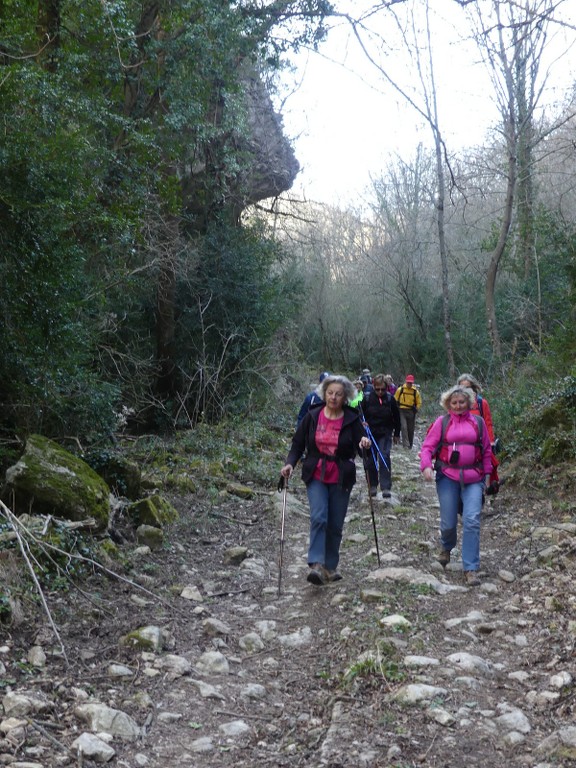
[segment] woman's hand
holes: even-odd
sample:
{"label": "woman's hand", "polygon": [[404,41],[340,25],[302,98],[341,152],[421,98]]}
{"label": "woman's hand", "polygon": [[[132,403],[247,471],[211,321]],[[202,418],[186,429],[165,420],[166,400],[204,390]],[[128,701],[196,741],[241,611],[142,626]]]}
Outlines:
{"label": "woman's hand", "polygon": [[434,471],[431,467],[427,467],[423,470],[422,474],[425,481],[432,481],[434,478]]}
{"label": "woman's hand", "polygon": [[289,464],[287,464],[281,469],[280,473],[287,481],[291,476],[293,472],[293,466]]}
{"label": "woman's hand", "polygon": [[371,443],[370,439],[366,436],[365,436],[361,438],[359,445],[360,449],[366,449],[370,448]]}

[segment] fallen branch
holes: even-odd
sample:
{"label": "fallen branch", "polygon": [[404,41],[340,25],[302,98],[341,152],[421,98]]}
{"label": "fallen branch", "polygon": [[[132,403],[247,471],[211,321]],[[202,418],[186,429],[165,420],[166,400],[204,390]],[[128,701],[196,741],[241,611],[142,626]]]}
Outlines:
{"label": "fallen branch", "polygon": [[262,720],[268,722],[272,722],[278,718],[273,718],[262,715],[251,715],[244,713],[239,713],[231,711],[217,709],[215,712],[217,714],[239,718],[245,719]]}
{"label": "fallen branch", "polygon": [[57,639],[67,666],[70,666],[66,651],[63,643],[46,601],[43,591],[30,560],[18,528],[18,522],[15,527],[14,522],[18,520],[15,515],[8,508],[4,503],[0,501],[0,507],[12,526],[16,534],[19,547],[34,582],[42,603],[44,609],[55,636]]}
{"label": "fallen branch", "polygon": [[[68,552],[50,543],[37,538],[28,528],[21,523],[17,516],[0,500],[0,514],[6,518],[16,533],[18,542],[23,555],[32,574],[33,579],[40,594],[43,604],[45,600],[40,586],[29,559],[25,551],[25,544],[19,532],[24,531],[26,536],[44,550],[51,550],[66,557],[86,563],[116,579],[130,585],[132,587],[145,593],[172,610],[179,610],[175,606],[145,587],[117,573],[91,558],[75,553]],[[49,615],[47,604],[46,609]],[[50,622],[53,623],[50,615]],[[61,567],[57,566],[61,572]],[[56,636],[59,637],[56,630]]]}
{"label": "fallen branch", "polygon": [[75,754],[70,750],[63,744],[55,738],[41,725],[37,722],[29,718],[27,723],[40,733],[54,746],[63,751],[73,755]]}
{"label": "fallen branch", "polygon": [[0,501],[0,507],[8,512],[20,527],[24,528],[32,540],[40,546],[50,549],[65,556],[90,564],[111,576],[130,585],[135,588],[144,592],[158,600],[167,607],[174,608],[174,606],[146,588],[108,568],[92,558],[86,557],[77,553],[70,553],[54,545],[39,539],[28,529],[19,522],[17,517]]}
{"label": "fallen branch", "polygon": [[207,514],[212,517],[216,517],[222,519],[243,525],[250,526],[256,525],[257,521],[246,521],[240,520],[236,518],[211,511]]}
{"label": "fallen branch", "polygon": [[245,587],[247,588],[243,588],[236,590],[229,590],[218,592],[211,593],[207,593],[206,597],[208,598],[224,596],[242,594],[250,591],[250,587]]}

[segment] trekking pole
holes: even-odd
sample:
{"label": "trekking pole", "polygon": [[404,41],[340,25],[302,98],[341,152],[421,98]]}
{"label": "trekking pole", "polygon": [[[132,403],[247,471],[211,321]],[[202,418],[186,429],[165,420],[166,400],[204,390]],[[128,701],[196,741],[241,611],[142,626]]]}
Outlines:
{"label": "trekking pole", "polygon": [[370,429],[367,424],[364,427],[366,432],[372,443],[371,449],[375,464],[377,465],[377,461],[375,455],[374,448],[383,464],[389,472],[390,470],[388,463],[382,453],[376,439],[373,435]]}
{"label": "trekking pole", "polygon": [[367,435],[370,439],[372,444],[371,449],[372,456],[375,464],[377,467],[377,461],[374,449],[375,449],[383,464],[389,472],[390,470],[388,463],[382,453],[376,439],[373,435],[364,416],[361,406],[359,409],[363,426],[365,431]]}
{"label": "trekking pole", "polygon": [[375,518],[374,511],[373,500],[372,496],[370,492],[370,483],[368,471],[366,464],[366,450],[367,449],[363,448],[363,460],[367,485],[373,528],[374,535],[375,541],[378,564],[380,566],[381,563],[380,558],[379,548]]}
{"label": "trekking pole", "polygon": [[279,492],[283,490],[283,496],[281,516],[280,542],[279,559],[278,591],[278,597],[280,596],[281,592],[282,569],[283,561],[284,538],[285,522],[285,517],[287,501],[288,480],[281,476],[278,485],[278,490]]}

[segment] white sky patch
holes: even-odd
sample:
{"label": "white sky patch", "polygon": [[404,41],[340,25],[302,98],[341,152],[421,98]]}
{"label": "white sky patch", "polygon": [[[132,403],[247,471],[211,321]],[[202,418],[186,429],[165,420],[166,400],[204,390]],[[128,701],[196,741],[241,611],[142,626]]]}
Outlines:
{"label": "white sky patch", "polygon": [[[370,183],[370,175],[378,176],[393,155],[399,154],[407,160],[414,156],[418,143],[432,146],[432,135],[428,125],[383,78],[362,52],[347,22],[338,20],[318,52],[303,51],[294,58],[295,72],[284,77],[287,92],[296,83],[302,83],[285,99],[282,110],[286,132],[292,139],[302,168],[293,190],[315,201],[354,205]],[[487,131],[498,119],[497,107],[491,97],[492,87],[474,42],[469,39],[471,29],[462,10],[451,0],[434,0],[432,43],[441,129],[449,151],[480,145],[486,141]],[[411,59],[395,36],[395,28],[386,14],[380,14],[381,24],[386,26],[386,45],[394,50],[386,53],[370,44],[370,53],[386,67],[391,77],[414,94],[415,101],[421,104],[420,88]],[[550,49],[552,58],[573,44],[570,57],[554,65],[549,81],[547,103],[559,102],[575,79],[574,31],[557,27],[553,32],[558,38]],[[358,16],[361,3],[355,1],[350,12]]]}

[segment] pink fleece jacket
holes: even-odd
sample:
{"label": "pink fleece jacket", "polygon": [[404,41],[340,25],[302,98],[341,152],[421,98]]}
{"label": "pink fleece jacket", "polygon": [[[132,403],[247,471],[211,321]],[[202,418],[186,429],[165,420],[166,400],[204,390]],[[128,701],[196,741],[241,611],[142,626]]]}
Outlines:
{"label": "pink fleece jacket", "polygon": [[[468,411],[462,414],[449,413],[450,419],[445,434],[445,440],[449,443],[448,458],[454,449],[459,451],[460,455],[457,465],[442,466],[442,471],[448,478],[459,481],[461,473],[464,484],[479,482],[492,472],[491,446],[487,428],[483,424],[482,435],[482,459],[483,471],[479,468],[473,468],[461,470],[462,466],[475,464],[477,456],[477,451],[478,429],[476,418]],[[425,468],[434,466],[434,461],[432,457],[440,445],[442,438],[442,416],[435,420],[422,445],[420,467],[422,472]]]}

